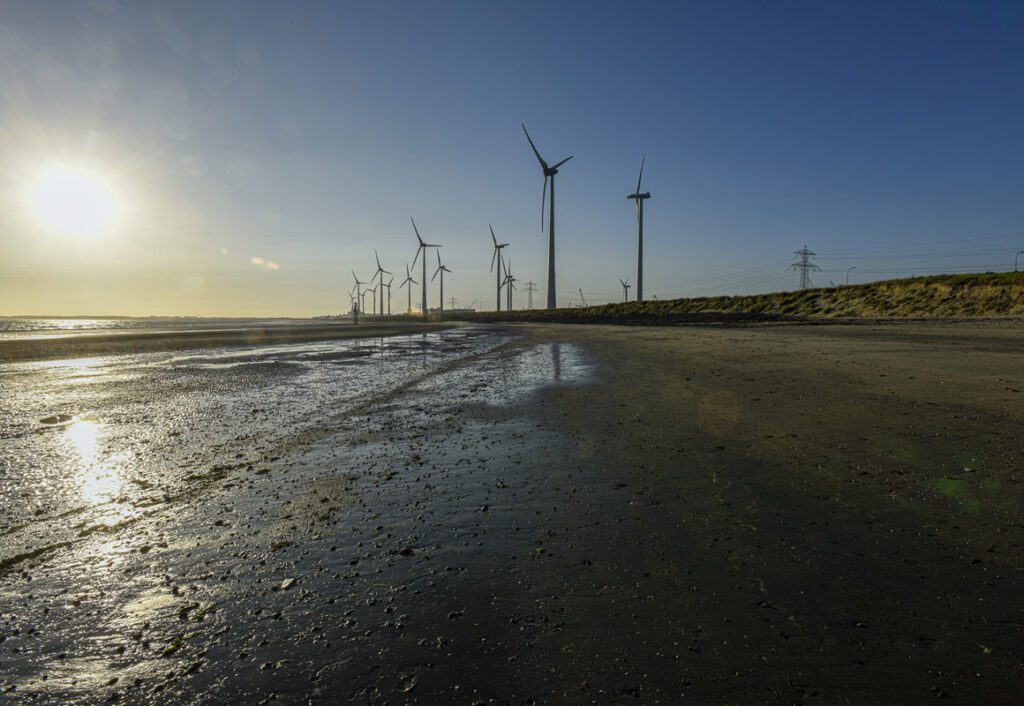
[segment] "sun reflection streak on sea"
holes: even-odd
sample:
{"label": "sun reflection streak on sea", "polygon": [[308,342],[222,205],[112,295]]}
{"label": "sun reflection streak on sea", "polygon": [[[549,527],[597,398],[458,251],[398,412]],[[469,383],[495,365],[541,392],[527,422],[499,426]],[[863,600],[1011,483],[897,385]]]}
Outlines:
{"label": "sun reflection streak on sea", "polygon": [[[124,450],[104,455],[101,446],[102,438],[106,430],[101,423],[87,420],[70,424],[65,433],[71,452],[67,457],[66,473],[77,481],[83,505],[96,506],[117,500],[123,493],[126,481],[126,466],[130,456]],[[108,525],[115,524],[128,516],[128,509],[114,504],[104,511],[98,521]]]}

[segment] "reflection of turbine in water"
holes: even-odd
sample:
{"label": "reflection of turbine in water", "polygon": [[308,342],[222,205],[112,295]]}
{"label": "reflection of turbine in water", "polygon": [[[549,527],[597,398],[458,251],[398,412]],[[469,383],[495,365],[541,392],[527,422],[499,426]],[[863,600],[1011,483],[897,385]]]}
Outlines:
{"label": "reflection of turbine in water", "polygon": [[561,380],[561,351],[560,344],[554,342],[551,346],[553,376],[555,380]]}

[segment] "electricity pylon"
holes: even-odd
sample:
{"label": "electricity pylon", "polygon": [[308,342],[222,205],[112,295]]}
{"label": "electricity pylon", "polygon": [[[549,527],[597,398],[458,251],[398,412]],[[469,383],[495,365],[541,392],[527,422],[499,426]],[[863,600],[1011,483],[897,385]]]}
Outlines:
{"label": "electricity pylon", "polygon": [[536,283],[530,281],[526,283],[528,295],[528,308],[533,310],[533,292],[538,291],[536,288]]}
{"label": "electricity pylon", "polygon": [[793,252],[800,257],[800,261],[790,265],[789,269],[794,270],[800,270],[800,289],[808,289],[812,286],[810,280],[809,271],[821,271],[821,268],[810,260],[817,254],[809,250],[805,244],[804,249]]}

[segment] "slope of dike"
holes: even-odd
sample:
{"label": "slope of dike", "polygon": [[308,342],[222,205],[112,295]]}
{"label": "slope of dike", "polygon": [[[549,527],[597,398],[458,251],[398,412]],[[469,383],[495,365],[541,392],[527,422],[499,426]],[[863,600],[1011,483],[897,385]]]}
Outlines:
{"label": "slope of dike", "polygon": [[867,284],[742,296],[707,297],[609,304],[589,307],[453,315],[447,318],[478,321],[536,321],[590,323],[746,323],[769,321],[793,321],[811,319],[874,319],[993,318],[1024,317],[1024,272],[932,276],[886,281]]}

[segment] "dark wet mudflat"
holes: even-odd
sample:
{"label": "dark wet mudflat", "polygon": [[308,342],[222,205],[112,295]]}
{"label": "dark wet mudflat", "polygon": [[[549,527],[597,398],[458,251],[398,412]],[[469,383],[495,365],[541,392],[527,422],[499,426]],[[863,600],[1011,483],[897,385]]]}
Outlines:
{"label": "dark wet mudflat", "polygon": [[[1023,334],[1004,326],[678,329],[536,327],[424,363],[355,404],[327,395],[320,423],[304,413],[258,441],[229,435],[150,507],[139,494],[117,504],[120,519],[64,528],[65,544],[34,556],[21,528],[0,535],[0,682],[3,700],[36,703],[629,703],[1016,703],[1024,683],[1024,490],[1022,486]],[[397,349],[360,362],[369,375],[402,358]]]}

